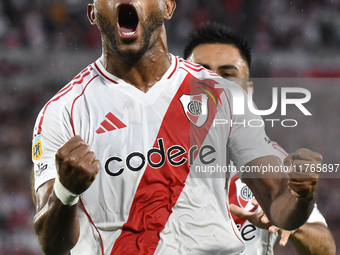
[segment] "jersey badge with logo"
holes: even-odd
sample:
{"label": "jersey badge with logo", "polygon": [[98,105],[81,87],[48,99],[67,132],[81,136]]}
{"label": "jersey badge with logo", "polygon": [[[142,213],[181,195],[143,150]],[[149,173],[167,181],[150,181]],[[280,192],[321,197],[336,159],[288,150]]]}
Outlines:
{"label": "jersey badge with logo", "polygon": [[208,97],[206,94],[200,93],[202,94],[190,95],[183,94],[179,99],[182,105],[185,114],[189,121],[193,124],[198,127],[202,127],[205,123],[207,121],[208,115]]}
{"label": "jersey badge with logo", "polygon": [[32,159],[35,160],[39,160],[41,157],[43,153],[43,151],[41,141],[41,135],[36,136],[33,140],[32,145]]}
{"label": "jersey badge with logo", "polygon": [[235,182],[237,198],[239,205],[248,211],[250,211],[255,207],[251,204],[251,200],[253,199],[253,194],[249,187],[239,179],[238,178]]}

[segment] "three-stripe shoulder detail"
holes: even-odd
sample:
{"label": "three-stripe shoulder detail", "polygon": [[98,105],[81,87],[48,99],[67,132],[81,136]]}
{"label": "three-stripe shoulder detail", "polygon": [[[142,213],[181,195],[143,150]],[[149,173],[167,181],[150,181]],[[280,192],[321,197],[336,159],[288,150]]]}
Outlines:
{"label": "three-stripe shoulder detail", "polygon": [[56,102],[60,100],[70,93],[75,87],[84,83],[88,83],[87,81],[89,78],[91,82],[92,81],[94,77],[91,78],[91,71],[93,70],[91,66],[89,66],[83,70],[80,74],[75,77],[71,82],[58,92],[56,94],[53,98],[46,103],[39,118],[41,118],[39,120],[37,129],[34,133],[34,137],[38,135],[42,132],[42,126],[44,119],[45,114],[49,106],[54,102]]}

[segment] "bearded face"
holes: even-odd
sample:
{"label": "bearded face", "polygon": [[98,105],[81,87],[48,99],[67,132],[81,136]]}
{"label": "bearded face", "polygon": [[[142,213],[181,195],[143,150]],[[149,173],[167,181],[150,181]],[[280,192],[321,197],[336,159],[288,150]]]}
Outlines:
{"label": "bearded face", "polygon": [[106,47],[108,49],[126,61],[131,62],[135,62],[139,60],[155,42],[151,38],[158,38],[158,36],[152,36],[155,34],[160,33],[164,20],[164,13],[161,7],[156,8],[156,5],[146,4],[144,8],[142,6],[130,4],[120,4],[113,13],[113,15],[107,15],[108,12],[101,12],[101,10],[97,10],[96,15],[96,23],[101,33],[103,43]]}

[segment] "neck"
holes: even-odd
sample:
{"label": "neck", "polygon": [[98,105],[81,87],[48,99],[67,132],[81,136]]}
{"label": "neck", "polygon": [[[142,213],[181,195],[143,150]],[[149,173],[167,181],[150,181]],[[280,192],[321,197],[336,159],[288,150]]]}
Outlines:
{"label": "neck", "polygon": [[107,50],[107,48],[103,45],[103,53],[100,60],[106,70],[116,76],[128,83],[134,86],[144,92],[147,92],[156,82],[160,80],[171,64],[171,58],[168,51],[165,33],[165,27],[163,31],[159,37],[155,42],[153,46],[152,44],[147,51],[138,61],[132,62],[127,61],[111,51]]}

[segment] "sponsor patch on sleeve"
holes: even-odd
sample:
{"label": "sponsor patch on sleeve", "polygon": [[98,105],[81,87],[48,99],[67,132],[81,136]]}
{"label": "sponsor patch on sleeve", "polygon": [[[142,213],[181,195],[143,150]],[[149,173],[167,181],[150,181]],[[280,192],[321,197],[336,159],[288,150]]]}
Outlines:
{"label": "sponsor patch on sleeve", "polygon": [[39,160],[41,157],[43,153],[41,141],[41,135],[36,136],[33,140],[32,145],[32,159],[35,160]]}

